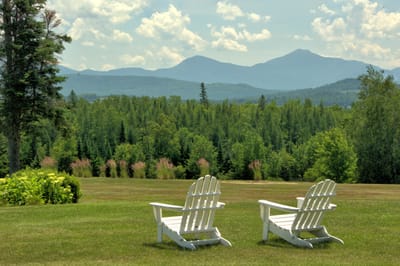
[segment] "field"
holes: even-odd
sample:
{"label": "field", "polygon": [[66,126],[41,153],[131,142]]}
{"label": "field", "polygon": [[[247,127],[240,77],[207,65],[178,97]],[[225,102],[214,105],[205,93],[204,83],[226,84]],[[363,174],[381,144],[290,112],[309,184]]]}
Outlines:
{"label": "field", "polygon": [[224,237],[231,241],[232,247],[218,245],[201,247],[195,251],[183,250],[165,236],[163,243],[156,243],[156,226],[149,202],[155,201],[182,205],[191,180],[157,180],[89,178],[81,180],[81,188],[84,195],[79,204],[14,207],[0,207],[0,265],[398,265],[400,245],[400,185],[338,184],[335,202],[339,208],[325,216],[325,223],[330,233],[343,239],[346,244],[330,243],[316,245],[314,249],[305,249],[294,247],[271,234],[268,244],[261,241],[262,226],[257,199],[266,199],[294,205],[296,196],[303,196],[311,183],[221,181],[222,194],[220,200],[226,203],[226,208],[216,213],[215,223]]}

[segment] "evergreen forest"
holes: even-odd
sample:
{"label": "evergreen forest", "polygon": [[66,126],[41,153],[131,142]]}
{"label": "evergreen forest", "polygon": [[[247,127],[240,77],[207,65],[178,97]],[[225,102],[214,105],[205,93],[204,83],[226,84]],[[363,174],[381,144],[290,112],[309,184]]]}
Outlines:
{"label": "evergreen forest", "polygon": [[[350,108],[313,103],[310,99],[300,100],[289,100],[280,105],[261,96],[257,102],[241,103],[226,100],[219,102],[207,101],[207,86],[199,83],[199,99],[183,100],[179,96],[165,97],[147,97],[111,96],[91,102],[79,97],[72,91],[70,95],[58,103],[63,112],[62,118],[53,123],[46,119],[37,120],[22,136],[21,153],[21,167],[52,168],[82,177],[98,176],[111,177],[157,178],[168,179],[176,178],[189,179],[210,173],[222,179],[314,181],[329,178],[337,182],[400,183],[400,94],[400,90],[391,77],[370,67],[365,75],[360,77],[361,84],[359,98]],[[4,135],[0,135],[1,164],[0,175],[4,177],[8,173],[7,140]]]}

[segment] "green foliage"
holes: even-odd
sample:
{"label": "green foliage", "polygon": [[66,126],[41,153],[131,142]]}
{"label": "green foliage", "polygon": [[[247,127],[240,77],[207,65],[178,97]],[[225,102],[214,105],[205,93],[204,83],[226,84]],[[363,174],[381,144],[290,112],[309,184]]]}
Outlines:
{"label": "green foliage", "polygon": [[309,181],[318,181],[326,179],[331,179],[339,183],[346,182],[355,182],[357,163],[357,157],[352,145],[347,140],[344,131],[337,128],[335,128],[328,131],[319,133],[316,136],[312,137],[306,145],[312,146],[312,150],[314,161],[311,168],[307,169],[304,174],[304,178]]}
{"label": "green foliage", "polygon": [[354,105],[352,118],[348,130],[354,143],[355,149],[358,155],[358,167],[360,174],[360,181],[368,183],[400,183],[399,133],[400,123],[400,114],[399,110],[400,100],[400,88],[395,84],[392,76],[384,76],[383,72],[374,69],[370,67],[365,75],[360,76],[361,88],[359,96],[359,101]]}
{"label": "green foliage", "polygon": [[[303,102],[296,100],[289,101],[282,105],[260,99],[259,103],[210,102],[207,108],[195,100],[182,100],[178,97],[164,98],[113,96],[90,103],[81,99],[75,102],[74,107],[69,110],[69,122],[73,127],[69,135],[65,136],[46,123],[36,140],[37,146],[41,149],[39,159],[49,156],[57,160],[58,169],[73,170],[68,168],[74,160],[87,158],[91,163],[93,176],[128,176],[142,178],[157,178],[157,164],[161,158],[169,158],[174,167],[174,177],[179,178],[193,178],[206,172],[231,179],[277,179],[290,180],[319,179],[328,176],[338,182],[373,182],[372,174],[361,174],[361,170],[375,163],[374,179],[380,174],[379,169],[384,173],[378,182],[394,183],[399,182],[396,175],[388,176],[387,172],[400,173],[396,166],[400,161],[400,149],[398,140],[400,135],[399,115],[395,108],[399,98],[396,93],[391,93],[391,99],[379,96],[385,93],[373,93],[355,105],[354,110],[344,109],[337,106],[328,107],[321,103],[315,106],[309,98]],[[365,107],[367,103],[379,103],[367,113],[378,122],[374,123],[366,118],[367,111]],[[361,175],[353,167],[352,145],[358,157],[365,156],[356,162]],[[347,134],[339,133],[327,133],[333,128],[346,128]],[[367,148],[379,150],[379,154],[368,157]],[[207,170],[198,163],[202,157],[209,163]],[[134,170],[135,163],[143,163],[146,167]],[[249,167],[254,161],[259,161],[260,168]],[[121,160],[127,163],[127,174],[120,164]],[[111,167],[105,163],[112,159],[116,165]],[[383,119],[373,116],[375,110]],[[30,138],[26,138],[27,144],[23,146],[29,147]],[[24,149],[27,154],[30,149]],[[370,134],[373,138],[367,139]]]}
{"label": "green foliage", "polygon": [[16,172],[10,177],[0,179],[0,199],[3,204],[18,205],[43,204],[53,204],[76,203],[78,202],[81,196],[79,179],[64,173],[58,173],[53,171],[41,169],[37,170],[27,169]]}
{"label": "green foliage", "polygon": [[17,1],[13,0],[2,1],[0,8],[0,14],[2,21],[0,28],[2,35],[0,42],[0,58],[2,62],[1,71],[1,85],[0,90],[2,101],[0,111],[3,116],[2,127],[8,139],[9,147],[8,153],[11,173],[20,169],[20,156],[21,140],[23,133],[29,133],[36,122],[44,118],[53,120],[56,125],[63,125],[63,107],[60,100],[61,96],[58,91],[62,88],[57,85],[65,79],[57,75],[58,71],[57,65],[58,61],[58,56],[64,49],[64,42],[71,42],[70,36],[57,34],[53,30],[62,23],[57,17],[55,11],[45,10],[46,0]]}

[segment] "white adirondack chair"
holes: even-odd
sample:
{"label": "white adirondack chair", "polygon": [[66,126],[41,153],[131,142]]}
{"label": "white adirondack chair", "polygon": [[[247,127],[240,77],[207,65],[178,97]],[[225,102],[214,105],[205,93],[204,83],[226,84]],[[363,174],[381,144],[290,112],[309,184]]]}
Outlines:
{"label": "white adirondack chair", "polygon": [[[165,234],[177,243],[179,246],[193,250],[200,245],[206,245],[220,243],[226,246],[231,246],[230,242],[222,237],[217,227],[213,227],[213,223],[216,210],[224,207],[224,203],[218,201],[220,196],[220,185],[218,180],[214,177],[208,175],[200,178],[191,185],[187,194],[186,201],[184,206],[180,206],[153,202],[149,204],[153,206],[154,217],[157,223],[157,241],[162,243],[162,236]],[[182,214],[179,216],[175,216],[163,217],[163,209],[167,210],[178,211]],[[189,240],[185,239],[183,235],[193,235],[199,238],[201,234],[203,239]],[[209,236],[206,239],[204,236]]]}
{"label": "white adirondack chair", "polygon": [[[326,229],[321,223],[326,212],[327,211],[335,209],[337,205],[330,203],[331,199],[335,194],[336,183],[328,179],[312,186],[307,193],[305,197],[297,197],[297,207],[293,207],[265,200],[259,200],[260,206],[260,213],[263,224],[263,240],[268,241],[268,232],[274,233],[294,245],[302,247],[313,248],[313,243],[317,243],[327,241],[335,241],[344,244],[342,240],[329,234]],[[270,208],[292,213],[288,214],[270,215]],[[313,238],[304,238],[301,234],[307,232],[313,234]]]}

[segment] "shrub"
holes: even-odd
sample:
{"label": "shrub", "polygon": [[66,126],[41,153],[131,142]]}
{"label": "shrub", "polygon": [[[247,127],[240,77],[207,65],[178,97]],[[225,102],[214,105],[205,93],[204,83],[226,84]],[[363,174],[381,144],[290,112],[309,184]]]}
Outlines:
{"label": "shrub", "polygon": [[107,168],[109,171],[109,176],[113,178],[114,178],[118,177],[117,168],[117,164],[114,159],[110,159],[106,162]]}
{"label": "shrub", "polygon": [[208,161],[204,158],[200,158],[197,162],[197,164],[200,170],[200,176],[204,176],[210,174],[210,165]]}
{"label": "shrub", "polygon": [[119,166],[120,172],[119,176],[123,178],[127,178],[128,176],[127,162],[124,160],[120,160],[119,162]]}
{"label": "shrub", "polygon": [[40,164],[41,168],[46,169],[56,170],[57,168],[57,161],[51,157],[47,156],[40,162]]}
{"label": "shrub", "polygon": [[64,173],[58,173],[53,171],[40,169],[40,170],[27,169],[15,173],[10,177],[1,180],[0,185],[0,199],[3,204],[18,205],[41,204],[54,204],[77,203],[81,196],[79,180],[75,177]]}
{"label": "shrub", "polygon": [[91,177],[92,175],[92,168],[91,163],[89,159],[84,159],[80,160],[78,159],[71,163],[70,166],[71,166],[73,175],[79,177]]}
{"label": "shrub", "polygon": [[262,178],[262,166],[261,161],[257,160],[253,160],[248,166],[250,170],[251,169],[253,173],[253,179],[256,180],[261,180]]}
{"label": "shrub", "polygon": [[137,162],[131,165],[131,169],[133,170],[133,177],[136,178],[145,178],[146,176],[146,168],[145,170],[146,165],[145,163],[140,161],[141,162]]}
{"label": "shrub", "polygon": [[156,166],[157,170],[157,178],[162,179],[173,179],[175,178],[174,167],[170,160],[166,158],[161,158],[157,164]]}

